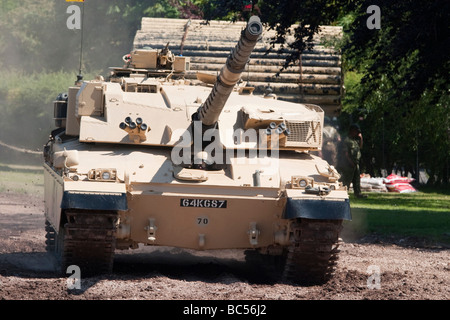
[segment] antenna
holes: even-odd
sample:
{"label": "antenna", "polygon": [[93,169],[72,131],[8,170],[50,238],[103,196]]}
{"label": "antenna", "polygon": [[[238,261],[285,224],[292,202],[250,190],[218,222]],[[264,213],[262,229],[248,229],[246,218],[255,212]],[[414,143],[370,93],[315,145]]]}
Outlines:
{"label": "antenna", "polygon": [[191,19],[189,19],[186,23],[184,27],[184,32],[181,43],[180,48],[180,56],[182,56],[183,52],[184,43],[186,39],[188,30],[191,24]]}
{"label": "antenna", "polygon": [[83,77],[82,72],[82,64],[83,46],[83,40],[84,22],[84,1],[82,1],[82,8],[81,27],[80,48],[80,55],[79,68],[79,72],[77,76],[77,79],[75,83],[76,84],[82,81]]}
{"label": "antenna", "polygon": [[249,73],[250,74],[249,70],[250,58],[247,62],[246,66],[247,68],[247,81],[246,86],[251,86],[250,81],[250,77]]}

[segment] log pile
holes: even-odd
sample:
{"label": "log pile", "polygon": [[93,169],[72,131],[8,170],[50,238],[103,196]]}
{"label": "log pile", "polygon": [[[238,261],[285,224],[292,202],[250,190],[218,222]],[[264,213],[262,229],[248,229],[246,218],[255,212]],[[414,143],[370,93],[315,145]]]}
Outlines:
{"label": "log pile", "polygon": [[[279,54],[275,52],[267,53],[270,46],[270,39],[275,35],[275,31],[265,28],[262,38],[251,55],[250,63],[242,76],[242,80],[255,87],[255,94],[263,94],[269,85],[278,99],[300,103],[309,103],[316,104],[322,107],[327,115],[332,117],[339,114],[341,107],[341,100],[343,92],[343,82],[341,68],[341,56],[339,52],[326,44],[341,38],[342,34],[342,27],[322,26],[313,41],[314,45],[313,49],[304,52],[294,66],[277,75],[285,61],[288,51],[284,54]],[[195,80],[197,71],[214,74],[218,74],[232,48],[236,45],[240,35],[240,31],[245,28],[245,22],[211,21],[207,24],[202,20],[151,18],[144,17],[141,23],[141,28],[136,34],[133,45],[133,49],[151,48],[156,49],[162,49],[169,43],[170,50],[175,54],[191,57],[190,71],[186,72],[186,78]],[[287,41],[293,41],[293,36],[288,36]]]}

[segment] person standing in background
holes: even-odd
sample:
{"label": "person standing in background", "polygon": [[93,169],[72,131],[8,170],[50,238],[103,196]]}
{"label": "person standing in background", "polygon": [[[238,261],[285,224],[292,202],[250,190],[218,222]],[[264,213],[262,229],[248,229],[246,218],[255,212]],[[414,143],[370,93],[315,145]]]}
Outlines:
{"label": "person standing in background", "polygon": [[363,146],[363,139],[360,127],[356,124],[351,124],[349,129],[348,136],[342,141],[338,161],[338,170],[341,175],[340,181],[349,189],[351,183],[353,183],[353,187],[354,193],[357,198],[366,198],[368,195],[362,195],[360,183],[360,171],[359,164],[361,157],[361,150]]}
{"label": "person standing in background", "polygon": [[333,123],[336,119],[331,120],[329,117],[325,117],[325,122],[324,120],[325,125],[323,131],[323,140],[322,149],[319,155],[330,164],[336,168],[338,163],[337,164],[338,152],[338,147],[341,141],[340,135],[337,129],[337,125]]}

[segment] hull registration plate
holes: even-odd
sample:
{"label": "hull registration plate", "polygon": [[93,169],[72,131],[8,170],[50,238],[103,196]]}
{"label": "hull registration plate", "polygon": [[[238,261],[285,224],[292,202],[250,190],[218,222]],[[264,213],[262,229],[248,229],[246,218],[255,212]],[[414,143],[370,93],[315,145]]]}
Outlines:
{"label": "hull registration plate", "polygon": [[189,199],[183,198],[185,199],[180,199],[180,206],[183,207],[188,207],[207,208],[227,208],[227,200],[204,199]]}

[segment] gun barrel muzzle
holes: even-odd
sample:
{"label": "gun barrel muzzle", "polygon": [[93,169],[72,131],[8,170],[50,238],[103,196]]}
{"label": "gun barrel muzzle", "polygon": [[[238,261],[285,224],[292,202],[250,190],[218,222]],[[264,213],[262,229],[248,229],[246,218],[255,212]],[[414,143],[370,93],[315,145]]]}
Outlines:
{"label": "gun barrel muzzle", "polygon": [[239,41],[228,57],[226,63],[222,68],[215,84],[210,94],[204,104],[199,109],[195,117],[199,120],[206,126],[212,126],[216,123],[225,104],[235,85],[238,81],[248,62],[251,54],[263,30],[263,27],[260,21],[260,18],[256,16],[252,16],[247,24],[246,28],[241,34]]}

